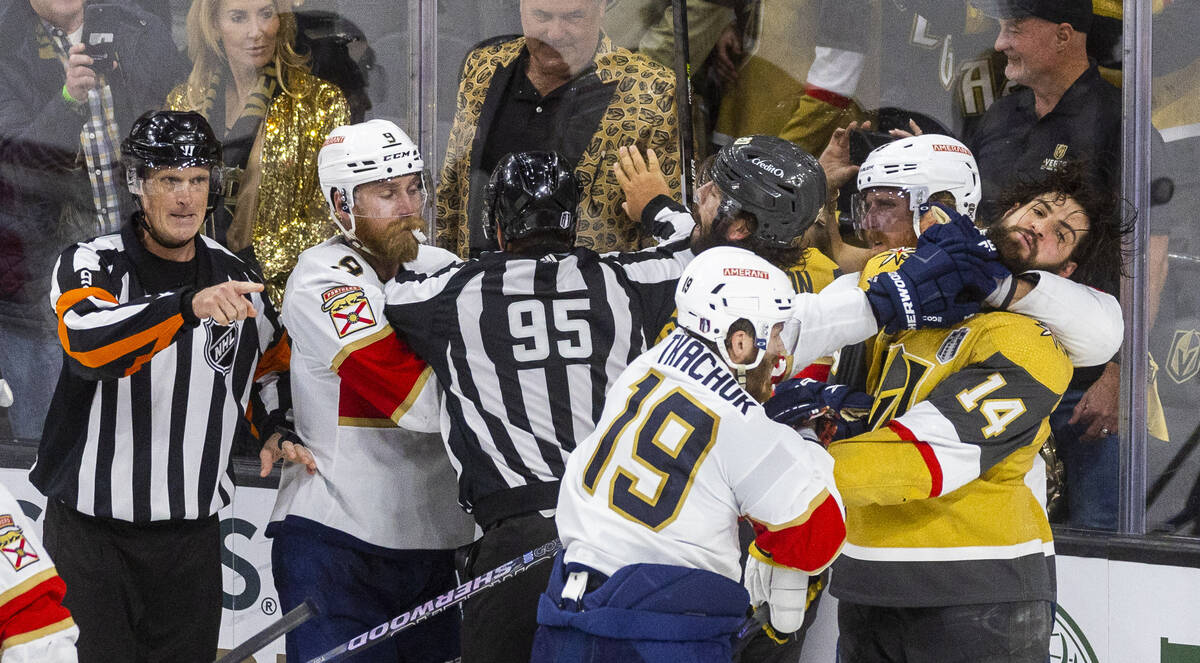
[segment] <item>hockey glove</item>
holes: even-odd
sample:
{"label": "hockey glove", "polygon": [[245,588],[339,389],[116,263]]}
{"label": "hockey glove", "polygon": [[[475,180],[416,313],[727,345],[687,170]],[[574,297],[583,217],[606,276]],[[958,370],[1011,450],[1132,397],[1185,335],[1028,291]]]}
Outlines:
{"label": "hockey glove", "polygon": [[926,243],[909,256],[897,270],[878,274],[870,280],[866,295],[878,323],[887,333],[929,327],[948,327],[981,310],[978,297],[972,298],[972,293],[963,294],[967,286],[964,282],[956,258],[935,243]]}
{"label": "hockey glove", "polygon": [[865,432],[869,414],[874,400],[866,393],[853,391],[844,385],[830,385],[813,379],[803,378],[786,381],[776,387],[774,395],[763,405],[767,414],[773,420],[793,427],[812,426],[825,447],[832,442]]}
{"label": "hockey glove", "polygon": [[773,565],[759,560],[754,554],[747,557],[743,583],[750,596],[750,604],[757,610],[764,603],[770,606],[769,619],[770,626],[780,633],[792,633],[800,629],[803,624],[808,597],[809,576],[804,572],[786,567]]}
{"label": "hockey glove", "polygon": [[1003,288],[1006,293],[1012,282],[1011,273],[1002,263],[993,243],[976,227],[969,217],[940,204],[927,204],[920,207],[921,215],[932,212],[946,221],[929,227],[918,239],[918,251],[927,244],[935,244],[954,258],[968,294],[973,299],[984,300],[990,298]]}

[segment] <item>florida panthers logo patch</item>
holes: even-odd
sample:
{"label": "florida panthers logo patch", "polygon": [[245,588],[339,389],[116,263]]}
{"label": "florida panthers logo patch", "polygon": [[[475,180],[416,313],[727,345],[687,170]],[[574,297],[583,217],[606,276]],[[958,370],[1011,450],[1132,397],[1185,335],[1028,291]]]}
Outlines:
{"label": "florida panthers logo patch", "polygon": [[355,286],[340,286],[325,291],[322,295],[322,310],[328,313],[339,338],[349,335],[361,330],[376,326],[376,317],[362,288]]}
{"label": "florida panthers logo patch", "polygon": [[17,572],[39,560],[39,555],[23,534],[21,528],[16,525],[11,515],[5,514],[0,516],[0,552]]}
{"label": "florida panthers logo patch", "polygon": [[204,348],[204,359],[211,369],[222,375],[228,375],[233,366],[237,345],[239,328],[237,324],[221,325],[208,318],[203,322],[206,333],[206,342]]}

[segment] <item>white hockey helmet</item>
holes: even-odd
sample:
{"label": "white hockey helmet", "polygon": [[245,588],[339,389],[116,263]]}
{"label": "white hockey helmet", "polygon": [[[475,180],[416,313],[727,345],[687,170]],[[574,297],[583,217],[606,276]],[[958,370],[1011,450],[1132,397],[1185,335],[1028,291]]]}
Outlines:
{"label": "white hockey helmet", "polygon": [[[738,247],[721,246],[702,251],[684,270],[676,288],[677,325],[714,344],[725,361],[734,368],[744,370],[754,368],[761,362],[775,326],[783,322],[786,328],[792,317],[793,299],[795,292],[789,279],[783,271],[751,252]],[[729,357],[725,341],[732,325],[743,318],[750,323],[754,331],[755,343],[759,350],[752,364],[738,364]],[[790,352],[795,344],[791,339],[785,338],[784,347]]]}
{"label": "white hockey helmet", "polygon": [[858,193],[854,202],[856,224],[860,219],[861,200],[867,190],[876,187],[898,188],[907,193],[909,206],[913,214],[914,233],[920,234],[918,208],[934,194],[945,191],[954,196],[956,210],[973,220],[981,197],[981,181],[975,158],[967,147],[955,138],[940,134],[923,134],[894,141],[881,146],[872,151],[860,167],[857,178]]}
{"label": "white hockey helmet", "polygon": [[[403,130],[388,120],[374,119],[358,124],[339,126],[330,132],[318,154],[318,175],[321,188],[335,222],[342,233],[356,248],[363,248],[355,234],[354,189],[361,184],[412,174],[423,174],[424,163],[417,146]],[[349,214],[349,226],[344,225],[335,208],[333,190],[340,191],[344,201],[341,210]],[[423,176],[421,187],[425,190]]]}

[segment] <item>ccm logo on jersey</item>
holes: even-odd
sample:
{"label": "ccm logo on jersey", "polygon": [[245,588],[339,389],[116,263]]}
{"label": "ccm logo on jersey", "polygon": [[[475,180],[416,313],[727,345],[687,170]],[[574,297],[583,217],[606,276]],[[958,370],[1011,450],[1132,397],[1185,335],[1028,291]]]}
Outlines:
{"label": "ccm logo on jersey", "polygon": [[364,329],[373,327],[376,323],[376,318],[362,288],[355,286],[339,286],[325,291],[322,295],[322,311],[329,313],[333,325],[340,338]]}
{"label": "ccm logo on jersey", "polygon": [[769,275],[766,271],[762,270],[747,268],[726,267],[723,271],[723,276],[735,276],[755,278],[769,280]]}
{"label": "ccm logo on jersey", "polygon": [[22,530],[16,526],[11,515],[0,515],[0,552],[15,570],[19,571],[38,560],[39,556],[24,536]]}

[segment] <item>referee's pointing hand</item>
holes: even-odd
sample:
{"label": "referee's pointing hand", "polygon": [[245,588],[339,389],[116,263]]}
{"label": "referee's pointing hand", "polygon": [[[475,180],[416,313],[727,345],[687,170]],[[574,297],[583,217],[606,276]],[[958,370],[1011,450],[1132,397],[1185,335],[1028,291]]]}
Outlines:
{"label": "referee's pointing hand", "polygon": [[199,291],[193,296],[192,305],[194,314],[200,319],[211,318],[218,324],[227,325],[238,320],[256,317],[257,312],[252,303],[245,295],[254,292],[260,292],[265,288],[261,283],[238,281],[228,281]]}

